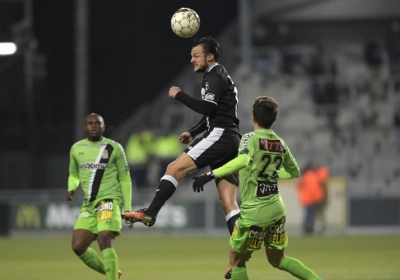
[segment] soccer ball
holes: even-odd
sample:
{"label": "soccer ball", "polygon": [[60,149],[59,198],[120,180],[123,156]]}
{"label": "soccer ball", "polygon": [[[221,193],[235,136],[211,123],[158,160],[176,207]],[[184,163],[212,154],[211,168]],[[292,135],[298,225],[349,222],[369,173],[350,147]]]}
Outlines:
{"label": "soccer ball", "polygon": [[171,27],[174,33],[180,37],[185,38],[187,38],[191,37],[197,33],[200,27],[200,20],[199,16],[193,9],[187,8],[179,8],[173,15],[171,19]]}

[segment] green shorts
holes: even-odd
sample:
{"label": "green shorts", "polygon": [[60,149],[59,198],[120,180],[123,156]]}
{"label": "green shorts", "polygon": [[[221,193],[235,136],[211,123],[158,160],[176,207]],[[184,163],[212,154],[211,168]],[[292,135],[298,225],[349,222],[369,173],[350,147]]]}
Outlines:
{"label": "green shorts", "polygon": [[84,204],[81,209],[80,214],[74,226],[74,230],[79,229],[85,229],[97,235],[101,231],[110,231],[114,232],[119,235],[122,227],[121,216],[121,204],[120,200],[116,199],[104,199],[95,201],[89,204]]}
{"label": "green shorts", "polygon": [[287,247],[288,241],[288,237],[285,228],[285,215],[275,221],[273,224],[264,227],[254,226],[244,226],[243,218],[239,217],[235,226],[232,234],[230,238],[230,245],[236,252],[241,253],[248,253],[257,250],[261,249],[262,244],[264,243],[264,247],[267,248],[281,250]]}

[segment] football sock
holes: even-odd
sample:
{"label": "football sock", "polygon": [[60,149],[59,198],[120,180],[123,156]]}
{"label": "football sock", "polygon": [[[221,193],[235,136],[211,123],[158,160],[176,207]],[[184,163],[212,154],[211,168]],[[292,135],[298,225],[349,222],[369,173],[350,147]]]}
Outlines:
{"label": "football sock", "polygon": [[231,279],[234,280],[249,280],[246,267],[238,267],[232,266],[232,274]]}
{"label": "football sock", "polygon": [[107,280],[118,280],[118,276],[119,264],[118,256],[113,248],[107,248],[103,250],[102,249],[103,260],[104,258],[104,263],[105,273],[107,277]]}
{"label": "football sock", "polygon": [[178,181],[173,177],[169,175],[164,175],[161,179],[157,190],[152,202],[145,212],[148,214],[152,215],[157,216],[158,213],[167,200],[172,196],[176,189],[178,185]]}
{"label": "football sock", "polygon": [[239,218],[240,214],[240,210],[238,209],[234,209],[236,210],[233,210],[229,213],[225,217],[229,232],[230,232],[230,235],[232,235],[233,230],[236,220]]}
{"label": "football sock", "polygon": [[306,266],[300,261],[294,258],[289,257],[285,256],[282,260],[280,264],[279,269],[283,270],[288,272],[294,276],[302,280],[319,280],[320,278],[310,269]]}
{"label": "football sock", "polygon": [[95,250],[91,248],[88,248],[83,254],[78,257],[89,267],[98,272],[102,274],[105,274],[105,270],[103,262]]}

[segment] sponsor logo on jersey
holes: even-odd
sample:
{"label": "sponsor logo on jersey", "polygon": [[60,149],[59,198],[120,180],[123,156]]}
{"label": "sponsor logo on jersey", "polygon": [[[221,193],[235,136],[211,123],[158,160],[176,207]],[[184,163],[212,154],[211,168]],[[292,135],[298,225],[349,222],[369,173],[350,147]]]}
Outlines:
{"label": "sponsor logo on jersey", "polygon": [[263,197],[279,193],[278,189],[278,185],[275,183],[267,182],[257,181],[258,185],[257,194],[258,197]]}
{"label": "sponsor logo on jersey", "polygon": [[283,218],[281,219],[273,225],[269,227],[268,231],[269,231],[268,241],[273,244],[275,244],[277,245],[285,243],[287,239],[285,224],[285,217],[281,217]]}
{"label": "sponsor logo on jersey", "polygon": [[107,199],[99,202],[94,209],[97,214],[97,219],[98,221],[105,220],[111,220],[113,217],[113,202],[111,199]]}
{"label": "sponsor logo on jersey", "polygon": [[265,235],[266,237],[267,227],[263,227],[251,226],[250,229],[247,240],[246,241],[246,246],[253,249],[260,249],[264,241]]}
{"label": "sponsor logo on jersey", "polygon": [[80,164],[79,167],[81,169],[106,169],[110,167],[109,164],[105,163],[82,163],[84,164]]}
{"label": "sponsor logo on jersey", "polygon": [[260,142],[260,147],[259,145],[260,150],[264,150],[272,152],[285,152],[285,146],[282,141],[278,140],[260,139],[259,138]]}

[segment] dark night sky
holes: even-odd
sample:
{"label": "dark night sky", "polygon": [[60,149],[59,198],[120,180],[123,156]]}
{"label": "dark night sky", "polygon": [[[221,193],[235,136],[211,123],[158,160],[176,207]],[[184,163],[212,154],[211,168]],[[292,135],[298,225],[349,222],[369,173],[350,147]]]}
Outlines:
{"label": "dark night sky", "polygon": [[[231,22],[237,13],[237,1],[227,0],[179,0],[135,1],[127,0],[121,1],[91,0],[90,5],[90,16],[89,59],[90,63],[89,100],[89,111],[95,111],[103,115],[108,123],[117,123],[128,116],[144,101],[149,101],[156,95],[189,63],[192,39],[181,39],[173,33],[170,27],[170,19],[174,11],[181,7],[189,7],[197,11],[201,19],[201,28],[197,36],[217,36],[225,25]],[[35,1],[34,3],[34,32],[39,44],[40,51],[48,56],[48,78],[46,84],[46,94],[49,108],[54,118],[73,119],[74,65],[74,1]]]}

